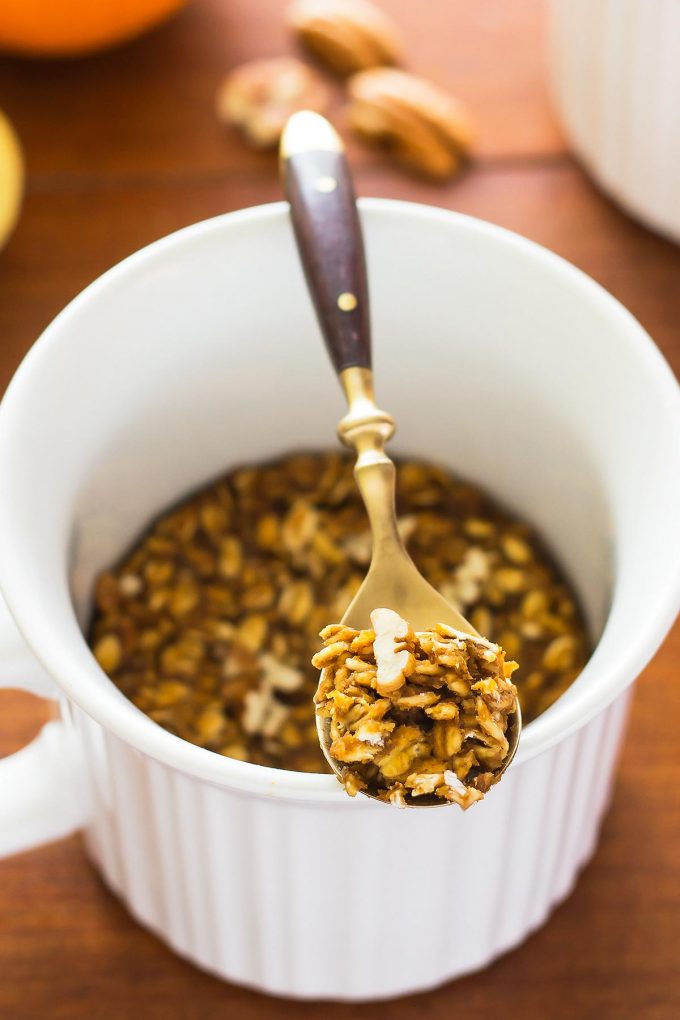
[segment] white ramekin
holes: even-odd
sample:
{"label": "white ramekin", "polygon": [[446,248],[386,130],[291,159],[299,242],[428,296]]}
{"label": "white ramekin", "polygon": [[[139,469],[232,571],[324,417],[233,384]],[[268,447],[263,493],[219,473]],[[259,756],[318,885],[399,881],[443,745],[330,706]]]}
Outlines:
{"label": "white ramekin", "polygon": [[592,852],[610,786],[630,685],[661,642],[680,602],[680,400],[675,380],[648,336],[621,306],[579,271],[537,246],[483,222],[426,207],[374,200],[362,202],[372,293],[379,398],[400,423],[401,452],[424,453],[487,485],[510,506],[535,521],[572,574],[599,644],[583,675],[552,709],[526,727],[517,758],[503,782],[467,814],[448,808],[414,813],[347,797],[333,777],[282,772],[227,759],[179,740],[155,725],[120,694],[95,663],[82,636],[94,574],[120,552],[157,509],[232,464],[331,442],[343,406],[307,298],[285,205],[262,207],[195,225],[136,254],[89,287],[48,328],[19,369],[0,407],[0,585],[25,643],[22,647],[8,615],[2,621],[2,681],[62,696],[63,721],[50,723],[30,747],[0,764],[0,852],[10,852],[83,826],[92,861],[138,919],[183,955],[224,978],[292,997],[371,999],[422,989],[483,965],[527,936],[570,890],[580,867]]}
{"label": "white ramekin", "polygon": [[676,240],[680,240],[680,0],[550,0],[550,72],[556,105],[571,145],[595,178],[612,197],[649,226]]}

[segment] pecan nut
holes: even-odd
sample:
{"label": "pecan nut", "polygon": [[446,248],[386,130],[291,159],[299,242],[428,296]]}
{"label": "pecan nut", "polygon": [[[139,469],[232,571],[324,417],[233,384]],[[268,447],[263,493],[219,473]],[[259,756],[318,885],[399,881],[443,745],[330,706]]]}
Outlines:
{"label": "pecan nut", "polygon": [[220,86],[217,96],[217,109],[219,120],[239,127],[251,143],[262,148],[275,146],[278,142],[288,117],[298,110],[310,109],[320,113],[326,110],[329,100],[329,90],[314,71],[297,59],[285,57],[249,62],[234,69]]}
{"label": "pecan nut", "polygon": [[472,136],[470,119],[464,106],[446,90],[422,78],[394,69],[380,68],[363,72],[352,77],[348,87],[350,99],[348,118],[351,127],[368,141],[385,145],[397,160],[416,172],[442,179],[452,176],[459,169],[462,157],[470,147]]}
{"label": "pecan nut", "polygon": [[287,15],[289,24],[305,45],[326,64],[342,75],[399,62],[402,49],[401,39],[393,23],[381,10],[365,0],[298,0],[289,9]]}

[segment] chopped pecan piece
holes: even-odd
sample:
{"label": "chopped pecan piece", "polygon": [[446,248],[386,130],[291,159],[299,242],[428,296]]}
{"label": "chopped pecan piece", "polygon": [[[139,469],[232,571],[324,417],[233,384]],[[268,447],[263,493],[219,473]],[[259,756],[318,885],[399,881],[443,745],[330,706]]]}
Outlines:
{"label": "chopped pecan piece", "polygon": [[[328,107],[329,91],[316,73],[296,58],[282,57],[252,61],[234,69],[226,78],[220,87],[217,96],[217,114],[223,122],[239,127],[253,145],[264,148],[276,146],[288,118],[298,110],[309,109],[322,113]],[[267,540],[268,534],[263,528],[263,537]]]}

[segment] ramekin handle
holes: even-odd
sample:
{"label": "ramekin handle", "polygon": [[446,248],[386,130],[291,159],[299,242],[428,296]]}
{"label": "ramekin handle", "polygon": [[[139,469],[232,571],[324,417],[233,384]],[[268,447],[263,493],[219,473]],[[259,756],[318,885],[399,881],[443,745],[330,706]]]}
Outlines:
{"label": "ramekin handle", "polygon": [[[84,806],[80,793],[78,748],[75,736],[67,722],[54,720],[47,723],[33,741],[14,754],[0,760],[0,858],[64,837],[80,827],[84,820]],[[23,689],[47,698],[57,699],[57,690],[50,678],[26,648],[2,597],[0,595],[0,687]]]}

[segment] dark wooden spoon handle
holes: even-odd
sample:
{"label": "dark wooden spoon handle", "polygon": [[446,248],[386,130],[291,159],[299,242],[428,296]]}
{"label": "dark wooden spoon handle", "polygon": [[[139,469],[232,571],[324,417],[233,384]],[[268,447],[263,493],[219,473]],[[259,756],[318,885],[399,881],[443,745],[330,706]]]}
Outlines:
{"label": "dark wooden spoon handle", "polygon": [[352,366],[371,368],[370,314],[364,248],[352,180],[341,142],[331,125],[319,115],[305,111],[291,117],[284,132],[281,145],[281,176],[290,207],[296,240],[308,286],[330,357],[338,373]]}

